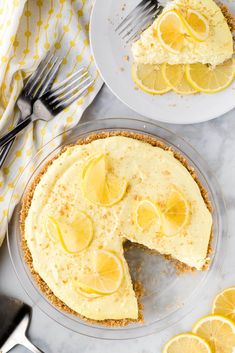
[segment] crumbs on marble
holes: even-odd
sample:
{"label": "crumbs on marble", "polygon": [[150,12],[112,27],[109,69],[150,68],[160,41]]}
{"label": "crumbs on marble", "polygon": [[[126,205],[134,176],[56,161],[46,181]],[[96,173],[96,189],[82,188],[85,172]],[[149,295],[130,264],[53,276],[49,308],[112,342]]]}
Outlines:
{"label": "crumbs on marble", "polygon": [[125,11],[126,7],[126,3],[124,3],[121,8],[121,11]]}
{"label": "crumbs on marble", "polygon": [[124,61],[128,62],[130,58],[129,55],[124,55],[123,58]]}
{"label": "crumbs on marble", "polygon": [[172,103],[167,106],[171,107],[176,107],[178,105],[176,103]]}
{"label": "crumbs on marble", "polygon": [[111,18],[106,19],[108,20],[109,24],[114,25],[114,23],[111,19]]}

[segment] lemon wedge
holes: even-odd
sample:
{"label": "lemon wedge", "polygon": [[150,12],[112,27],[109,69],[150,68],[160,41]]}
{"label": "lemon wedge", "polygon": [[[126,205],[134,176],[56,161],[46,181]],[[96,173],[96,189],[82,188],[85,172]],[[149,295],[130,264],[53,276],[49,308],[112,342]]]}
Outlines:
{"label": "lemon wedge", "polygon": [[67,253],[74,254],[78,253],[87,248],[91,242],[93,237],[93,227],[92,222],[89,216],[84,213],[79,211],[76,215],[76,220],[71,223],[68,223],[55,220],[53,217],[48,217],[46,224],[48,234],[50,238],[54,241],[60,241],[63,248]]}
{"label": "lemon wedge", "polygon": [[212,351],[210,347],[206,341],[202,338],[194,334],[190,333],[183,333],[185,334],[180,334],[174,337],[167,342],[163,350],[163,353],[212,353]]}
{"label": "lemon wedge", "polygon": [[220,315],[208,315],[198,320],[193,327],[193,332],[197,334],[204,339],[209,343],[211,347],[213,352],[220,353],[233,353],[235,345],[235,324],[229,319]]}
{"label": "lemon wedge", "polygon": [[173,187],[168,199],[165,207],[162,213],[162,230],[164,235],[168,236],[172,236],[177,234],[184,228],[188,221],[189,217],[189,206],[187,201],[184,196],[177,188]]}
{"label": "lemon wedge", "polygon": [[167,50],[174,53],[178,53],[182,50],[185,45],[185,41],[187,36],[188,36],[188,32],[183,18],[180,14],[173,10],[172,11],[168,11],[161,15],[158,20],[156,24],[156,29],[157,36],[162,46]]}
{"label": "lemon wedge", "polygon": [[87,165],[85,165],[82,176],[83,178],[82,185],[84,196],[92,203],[104,206],[111,206],[119,202],[124,196],[126,191],[127,185],[126,181],[117,177],[109,170],[106,156],[102,153],[101,155],[90,160]]}
{"label": "lemon wedge", "polygon": [[218,294],[214,300],[212,308],[212,313],[215,314],[219,314],[224,316],[227,317],[235,322],[235,287],[231,287],[224,290]]}
{"label": "lemon wedge", "polygon": [[166,93],[171,90],[171,89],[164,79],[161,67],[161,65],[141,64],[134,63],[132,67],[132,76],[134,81],[139,88],[147,93],[149,93],[155,95],[160,95]]}
{"label": "lemon wedge", "polygon": [[135,213],[135,221],[138,227],[142,230],[154,230],[155,232],[159,232],[161,228],[161,213],[159,209],[154,203],[149,200],[143,200],[138,203]]}
{"label": "lemon wedge", "polygon": [[234,78],[235,72],[235,60],[231,59],[220,65],[214,67],[204,64],[199,63],[195,64],[187,65],[186,68],[187,79],[188,79],[190,83],[196,90],[207,93],[215,93],[221,91],[229,86],[232,82]]}
{"label": "lemon wedge", "polygon": [[95,264],[94,268],[91,268],[88,273],[84,273],[84,274],[80,276],[76,283],[78,290],[86,296],[90,296],[107,295],[116,292],[119,288],[123,279],[123,269],[121,261],[114,253],[109,251],[103,250],[96,251]]}
{"label": "lemon wedge", "polygon": [[185,19],[185,25],[190,36],[195,40],[201,42],[205,41],[208,38],[209,34],[209,25],[208,21],[202,14],[197,11],[190,9],[189,8],[186,12],[184,19]]}
{"label": "lemon wedge", "polygon": [[190,94],[194,94],[198,92],[189,82],[187,78],[186,71],[186,66],[182,64],[183,65],[175,65],[163,64],[162,68],[163,72],[163,75],[165,79],[168,84],[176,93],[186,95]]}

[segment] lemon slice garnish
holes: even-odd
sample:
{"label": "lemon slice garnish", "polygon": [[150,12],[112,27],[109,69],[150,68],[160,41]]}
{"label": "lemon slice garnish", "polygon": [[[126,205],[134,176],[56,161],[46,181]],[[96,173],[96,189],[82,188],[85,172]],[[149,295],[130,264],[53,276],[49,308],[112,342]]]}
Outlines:
{"label": "lemon slice garnish", "polygon": [[161,15],[156,23],[154,30],[158,39],[163,47],[167,50],[174,53],[179,53],[183,49],[185,45],[188,40],[204,41],[208,38],[209,32],[209,25],[207,19],[202,15],[199,12],[189,9],[184,14],[179,11],[172,10],[168,11]]}
{"label": "lemon slice garnish", "polygon": [[[75,281],[73,281],[73,287],[76,292],[80,295],[86,298],[95,299],[100,297],[104,295],[102,293],[98,293],[93,290],[89,288],[84,285],[81,287],[79,286],[79,282]],[[83,285],[81,284],[80,284],[81,286]]]}
{"label": "lemon slice garnish", "polygon": [[92,240],[93,236],[93,227],[92,222],[89,216],[84,213],[79,211],[76,215],[76,219],[70,223],[63,222],[56,220],[52,217],[48,217],[46,224],[47,232],[50,238],[54,241],[59,241],[65,251],[71,254],[76,254],[87,248]]}
{"label": "lemon slice garnish", "polygon": [[188,9],[184,18],[185,18],[185,25],[188,31],[188,32],[193,39],[197,41],[204,41],[208,38],[209,34],[209,25],[208,21],[202,14],[197,11],[190,9]]}
{"label": "lemon slice garnish", "polygon": [[168,84],[176,93],[185,95],[190,94],[194,94],[198,92],[189,82],[187,78],[186,71],[186,66],[184,65],[174,65],[164,64],[162,68],[163,70],[163,74],[165,79]]}
{"label": "lemon slice garnish", "polygon": [[193,332],[197,334],[201,337],[205,339],[210,345],[213,351],[217,353],[233,353],[235,345],[235,324],[229,319],[220,315],[208,315],[198,320],[193,327]]}
{"label": "lemon slice garnish", "polygon": [[232,82],[234,78],[235,70],[235,60],[231,59],[222,64],[218,65],[214,67],[204,64],[199,63],[195,64],[187,65],[186,70],[187,78],[192,86],[199,91],[207,93],[215,93],[220,91],[224,89],[229,86]]}
{"label": "lemon slice garnish", "polygon": [[224,290],[218,294],[214,300],[212,308],[212,313],[214,314],[218,314],[222,315],[231,319],[235,322],[235,287],[231,287]]}
{"label": "lemon slice garnish", "polygon": [[185,334],[180,334],[174,337],[168,341],[163,350],[163,353],[212,353],[212,351],[210,347],[206,341],[202,338],[194,334],[188,333],[183,333]]}
{"label": "lemon slice garnish", "polygon": [[162,213],[162,230],[164,235],[168,236],[172,236],[177,234],[184,228],[188,221],[189,217],[189,206],[187,201],[184,196],[177,188],[173,187],[168,199],[165,207]]}
{"label": "lemon slice garnish", "polygon": [[168,11],[161,15],[156,23],[156,27],[155,29],[159,40],[161,45],[167,50],[174,53],[178,53],[182,50],[185,45],[185,41],[187,36],[188,36],[188,32],[186,27],[183,18],[180,14],[173,10],[172,11]]}
{"label": "lemon slice garnish", "polygon": [[157,206],[152,202],[149,200],[143,200],[139,202],[135,211],[135,221],[138,227],[142,230],[154,230],[155,232],[159,232],[161,228],[161,222],[162,224],[161,217],[161,212]]}
{"label": "lemon slice garnish", "polygon": [[48,217],[46,220],[45,225],[45,229],[47,234],[51,240],[55,243],[59,241],[60,239],[60,234],[58,230],[58,225],[56,221],[55,221],[53,217]]}
{"label": "lemon slice garnish", "polygon": [[82,176],[82,185],[84,196],[92,203],[104,206],[111,206],[119,202],[124,196],[126,191],[127,185],[126,181],[115,176],[108,168],[107,158],[103,153],[101,155],[90,160],[87,165],[85,165]]}
{"label": "lemon slice garnish", "polygon": [[81,293],[83,293],[85,296],[90,295],[98,296],[99,295],[107,295],[116,292],[119,288],[123,279],[123,269],[121,261],[114,253],[109,251],[103,250],[98,250],[95,254],[95,268],[91,268],[88,273],[84,273],[83,275],[79,276],[78,280],[76,281],[76,285]]}
{"label": "lemon slice garnish", "polygon": [[162,72],[161,65],[141,64],[134,63],[132,67],[132,76],[134,81],[139,88],[147,93],[153,94],[154,95],[158,95],[166,93],[172,89],[169,86],[166,82]]}

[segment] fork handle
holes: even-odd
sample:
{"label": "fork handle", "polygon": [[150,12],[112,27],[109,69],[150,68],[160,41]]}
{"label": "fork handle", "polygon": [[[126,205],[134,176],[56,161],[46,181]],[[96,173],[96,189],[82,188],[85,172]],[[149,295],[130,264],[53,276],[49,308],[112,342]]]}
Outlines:
{"label": "fork handle", "polygon": [[28,126],[32,119],[31,120],[31,116],[25,120],[23,121],[19,124],[12,130],[8,133],[4,135],[4,136],[0,138],[0,147],[3,146],[10,141],[20,132],[27,126]]}
{"label": "fork handle", "polygon": [[1,169],[7,156],[14,142],[15,138],[14,137],[11,141],[3,146],[0,152],[0,167]]}

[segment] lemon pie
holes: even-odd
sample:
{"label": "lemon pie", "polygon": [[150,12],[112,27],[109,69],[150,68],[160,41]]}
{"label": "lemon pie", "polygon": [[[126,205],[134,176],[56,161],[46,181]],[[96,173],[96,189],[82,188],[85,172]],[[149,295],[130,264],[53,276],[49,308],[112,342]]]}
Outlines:
{"label": "lemon pie", "polygon": [[175,0],[167,3],[161,14],[157,18],[152,25],[141,34],[140,39],[133,43],[132,48],[133,59],[134,63],[132,67],[132,77],[137,86],[146,92],[152,94],[164,94],[172,90],[177,93],[182,95],[191,94],[195,94],[199,92],[210,93],[215,93],[224,89],[230,85],[234,78],[235,72],[235,63],[233,59],[233,38],[232,33],[235,28],[234,23],[234,16],[230,14],[226,7],[216,3],[214,0]]}
{"label": "lemon pie", "polygon": [[[161,14],[155,21],[152,26],[142,33],[141,38],[133,44],[132,49],[134,60],[136,62],[146,64],[160,64],[164,63],[173,64],[186,64],[201,63],[205,64],[218,65],[231,58],[233,54],[233,38],[228,24],[219,6],[212,0],[175,0],[169,2]],[[194,31],[193,27],[194,25],[199,27],[199,31]]]}
{"label": "lemon pie", "polygon": [[111,132],[91,135],[74,145],[68,146],[52,160],[45,165],[30,187],[24,198],[21,214],[22,246],[25,253],[25,258],[37,283],[53,303],[63,309],[92,321],[114,325],[124,324],[141,318],[138,295],[130,276],[129,268],[124,256],[124,242],[128,240],[171,258],[184,270],[202,270],[207,268],[210,257],[209,253],[212,230],[212,216],[206,192],[201,186],[193,170],[187,163],[183,157],[152,137],[128,132]]}

